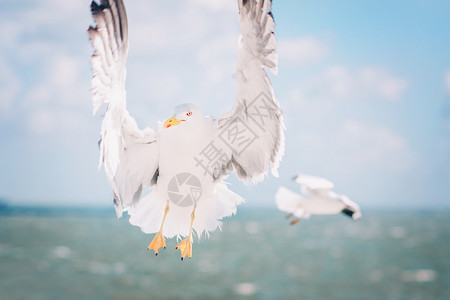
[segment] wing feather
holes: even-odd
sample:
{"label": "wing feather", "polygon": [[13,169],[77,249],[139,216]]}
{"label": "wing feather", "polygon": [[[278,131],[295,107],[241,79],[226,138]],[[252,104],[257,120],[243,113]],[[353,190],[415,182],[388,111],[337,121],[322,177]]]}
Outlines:
{"label": "wing feather", "polygon": [[125,89],[126,71],[126,64],[128,52],[128,28],[125,8],[121,0],[101,0],[99,5],[95,0],[91,4],[91,12],[96,26],[89,26],[88,32],[94,51],[91,61],[93,76],[91,85],[94,115],[103,104],[108,104],[107,110],[102,121],[100,148],[100,167],[103,163],[108,180],[113,188],[115,209],[118,217],[140,199],[143,186],[150,186],[157,170],[159,151],[155,132],[151,129],[140,130],[135,121],[129,114],[126,108],[126,93]]}
{"label": "wing feather", "polygon": [[[270,169],[274,176],[278,176],[277,169],[284,152],[284,123],[279,104],[274,95],[272,85],[265,69],[269,70],[276,75],[277,71],[277,56],[274,29],[275,25],[271,11],[271,1],[255,0],[239,1],[239,11],[241,35],[238,47],[237,78],[237,96],[233,109],[216,120],[216,126],[218,139],[229,151],[229,158],[242,181],[249,181],[256,182],[261,181]],[[230,172],[228,168],[223,168],[225,172]]]}
{"label": "wing feather", "polygon": [[292,179],[300,185],[301,190],[304,195],[312,195],[310,194],[322,195],[328,197],[330,192],[334,187],[334,184],[330,181],[324,178],[319,177],[310,175],[303,174],[299,174]]}

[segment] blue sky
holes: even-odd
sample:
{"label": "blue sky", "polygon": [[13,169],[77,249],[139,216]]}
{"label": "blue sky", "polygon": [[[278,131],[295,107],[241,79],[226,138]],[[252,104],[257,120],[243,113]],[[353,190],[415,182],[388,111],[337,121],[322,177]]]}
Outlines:
{"label": "blue sky", "polygon": [[[279,185],[297,188],[290,180],[298,172],[326,177],[335,183],[337,192],[346,194],[363,207],[450,207],[450,41],[448,37],[450,1],[364,1],[273,1],[279,54],[279,75],[271,78],[283,111],[287,128],[286,153],[280,167],[280,179],[270,178],[256,186],[245,186],[232,175],[230,188],[246,197],[248,205],[274,206],[274,195]],[[111,192],[103,171],[97,172],[100,116],[93,117],[89,90],[91,78],[89,60],[91,52],[86,30],[91,21],[88,1],[55,2],[48,0],[21,1],[3,0],[0,4],[0,168],[0,196],[13,204],[111,205]],[[232,108],[235,92],[234,78],[237,40],[239,33],[236,2],[229,0],[126,1],[129,19],[130,41],[127,89],[129,110],[142,128],[167,119],[179,103],[194,102],[207,114],[217,116]]]}

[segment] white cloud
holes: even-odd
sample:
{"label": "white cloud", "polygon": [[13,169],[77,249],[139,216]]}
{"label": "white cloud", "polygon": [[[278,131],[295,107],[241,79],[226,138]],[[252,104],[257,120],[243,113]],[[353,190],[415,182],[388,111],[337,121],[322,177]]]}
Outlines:
{"label": "white cloud", "polygon": [[78,1],[68,4],[54,3],[48,0],[41,0],[34,4],[21,7],[13,6],[9,10],[9,14],[0,20],[0,37],[5,43],[5,47],[0,48],[0,57],[4,58],[6,65],[0,61],[0,80],[1,84],[0,93],[0,104],[2,112],[14,101],[14,105],[9,113],[13,117],[19,115],[21,120],[27,122],[26,118],[33,118],[32,123],[40,124],[37,128],[45,128],[48,118],[40,110],[46,107],[54,110],[61,109],[67,109],[66,104],[72,108],[82,106],[89,107],[89,74],[83,72],[88,70],[89,55],[83,50],[88,48],[88,41],[86,31],[90,19],[88,2]]}
{"label": "white cloud", "polygon": [[35,134],[42,135],[47,135],[61,133],[64,135],[71,134],[74,132],[78,132],[81,130],[86,130],[91,122],[90,121],[90,116],[85,114],[67,109],[59,109],[45,108],[43,109],[39,109],[32,112],[28,121],[29,130]]}
{"label": "white cloud", "polygon": [[412,152],[407,144],[406,140],[392,132],[389,128],[381,126],[367,126],[355,121],[346,121],[337,136],[337,142],[342,152],[347,154],[355,163],[378,163],[383,160],[389,163],[385,166],[401,169],[409,164],[408,160],[412,159]]}
{"label": "white cloud", "polygon": [[333,66],[328,68],[321,77],[318,77],[311,82],[311,86],[316,89],[320,86],[330,94],[330,96],[338,98],[347,98],[351,96],[355,92],[358,87],[356,79],[345,67],[341,66]]}
{"label": "white cloud", "polygon": [[20,80],[8,63],[0,59],[0,71],[1,69],[0,76],[0,116],[6,115],[9,111],[10,107],[17,97],[20,92],[22,86]]}
{"label": "white cloud", "polygon": [[445,74],[445,79],[444,77],[445,82],[445,86],[449,92],[450,90],[450,71],[447,71]]}
{"label": "white cloud", "polygon": [[2,48],[8,48],[12,49],[12,47],[17,41],[17,39],[22,32],[24,28],[20,23],[14,20],[5,20],[1,22],[0,31],[0,37],[2,41]]}
{"label": "white cloud", "polygon": [[47,103],[52,99],[51,90],[51,89],[47,88],[49,87],[44,85],[40,85],[29,89],[24,98],[26,99],[26,106],[30,105],[31,104],[38,104],[36,103],[42,104]]}
{"label": "white cloud", "polygon": [[[316,153],[325,160],[329,159],[332,160],[338,159],[341,166],[354,167],[358,166],[362,168],[380,168],[391,171],[404,171],[409,169],[416,163],[418,156],[408,143],[406,139],[393,132],[390,128],[380,125],[368,125],[352,120],[347,120],[335,129],[325,130],[318,128],[314,131],[304,132],[299,137],[299,148],[304,149],[315,149]],[[318,154],[326,148],[325,152]],[[327,164],[323,160],[322,164]]]}
{"label": "white cloud", "polygon": [[49,132],[55,124],[53,117],[51,112],[46,110],[40,110],[32,113],[30,118],[29,119],[28,124],[30,131],[40,134],[44,134]]}
{"label": "white cloud", "polygon": [[318,39],[313,37],[304,37],[296,39],[280,39],[277,44],[279,55],[281,60],[291,63],[298,64],[307,64],[316,62],[321,60],[326,57],[329,53],[329,51],[324,43]]}
{"label": "white cloud", "polygon": [[[159,115],[165,117],[172,112],[174,106],[184,102],[192,102],[203,108],[208,114],[217,115],[232,107],[234,100],[236,83],[232,77],[235,72],[239,27],[236,1],[213,1],[191,0],[170,5],[160,2],[144,3],[140,5],[128,4],[130,48],[128,66],[127,94],[130,111],[136,118],[139,124],[149,124],[149,119],[138,116],[147,114],[149,116]],[[137,107],[146,109],[137,111]]]}
{"label": "white cloud", "polygon": [[226,77],[230,77],[235,71],[237,48],[237,35],[229,34],[224,36],[216,38],[203,44],[203,45],[199,51],[197,59],[205,72],[206,72],[205,77],[210,79],[211,83],[221,83]]}
{"label": "white cloud", "polygon": [[235,12],[237,8],[236,1],[230,0],[193,0],[194,4],[205,7],[211,10],[216,11],[226,11],[226,10]]}
{"label": "white cloud", "polygon": [[395,77],[387,70],[383,68],[366,67],[353,71],[341,65],[334,65],[326,69],[323,73],[308,79],[303,82],[292,91],[292,94],[298,97],[300,101],[305,101],[309,102],[313,101],[332,102],[339,100],[352,100],[375,99],[397,101],[403,98],[409,83],[404,79]]}
{"label": "white cloud", "polygon": [[[39,0],[30,7],[25,9],[21,8],[20,19],[24,21],[26,20],[28,24],[33,24],[37,26],[51,26],[57,23],[61,26],[75,26],[79,23],[75,21],[82,16],[89,17],[89,13],[85,12],[89,10],[90,1],[66,1],[68,3],[49,0]],[[39,29],[35,27],[36,28],[29,28],[30,30]]]}
{"label": "white cloud", "polygon": [[[139,5],[131,3],[127,5],[127,11],[129,23],[129,29],[130,51],[140,55],[154,55],[159,53],[167,55],[201,49],[203,43],[209,40],[226,35],[231,32],[238,34],[238,24],[237,7],[236,2],[196,0],[189,1],[177,2],[169,5],[165,2],[159,2],[139,3]],[[237,45],[237,36],[235,42]]]}
{"label": "white cloud", "polygon": [[81,61],[79,57],[70,56],[66,54],[60,53],[61,54],[55,55],[48,70],[48,78],[47,82],[49,81],[53,87],[59,87],[64,89],[69,88],[75,84],[73,83],[78,83],[81,78],[80,66],[82,65],[83,61]]}
{"label": "white cloud", "polygon": [[59,52],[55,54],[50,62],[41,66],[39,70],[39,77],[35,79],[35,82],[28,84],[27,91],[23,99],[23,107],[29,110],[46,107],[54,109],[57,108],[63,109],[68,107],[75,108],[82,108],[86,109],[90,108],[89,79],[89,74],[82,71],[83,62],[87,65],[82,57],[70,55],[63,52]]}
{"label": "white cloud", "polygon": [[356,79],[360,77],[362,86],[361,88],[372,94],[377,95],[377,94],[385,99],[390,100],[398,100],[402,98],[405,91],[408,86],[406,79],[397,78],[391,75],[386,69],[382,68],[365,68],[358,71]]}

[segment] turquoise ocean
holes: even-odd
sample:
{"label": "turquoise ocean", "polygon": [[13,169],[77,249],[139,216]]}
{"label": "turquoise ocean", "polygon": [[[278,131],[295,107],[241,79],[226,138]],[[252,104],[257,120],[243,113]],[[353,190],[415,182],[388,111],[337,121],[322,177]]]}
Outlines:
{"label": "turquoise ocean", "polygon": [[22,208],[4,208],[0,215],[0,299],[450,299],[450,211],[363,210],[363,219],[354,221],[344,215],[326,216],[314,216],[290,227],[284,215],[274,209],[242,207],[235,216],[224,219],[222,231],[212,232],[210,238],[194,239],[192,258],[181,262],[176,239],[166,240],[168,247],[157,256],[146,249],[153,236],[144,234],[136,227],[129,224],[127,218],[116,220],[113,209],[82,209]]}

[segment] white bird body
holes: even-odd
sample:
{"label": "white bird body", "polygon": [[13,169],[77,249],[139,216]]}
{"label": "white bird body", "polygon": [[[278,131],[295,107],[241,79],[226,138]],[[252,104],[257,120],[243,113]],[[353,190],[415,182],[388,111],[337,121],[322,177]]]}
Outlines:
{"label": "white bird body", "polygon": [[[163,216],[162,212],[166,204],[170,190],[170,182],[179,174],[186,174],[199,180],[201,192],[199,198],[194,201],[197,205],[196,219],[193,226],[199,236],[204,232],[213,231],[222,224],[219,220],[236,212],[236,206],[243,202],[242,198],[228,189],[225,184],[215,182],[213,176],[197,165],[195,158],[214,140],[214,122],[208,117],[204,117],[199,109],[192,105],[183,105],[191,111],[194,122],[188,122],[168,128],[162,128],[157,132],[158,142],[160,149],[158,178],[154,192],[135,204],[133,208],[129,210],[131,224],[138,226],[146,233],[158,232]],[[187,236],[189,229],[190,214],[194,206],[194,202],[187,205],[172,205],[166,220],[164,236],[171,237],[178,235]],[[186,195],[190,193],[190,185],[181,185],[179,189],[179,195]],[[176,115],[176,119],[184,117]]]}
{"label": "white bird body", "polygon": [[[271,1],[255,0],[238,0],[240,22],[242,34],[238,46],[237,79],[237,94],[233,109],[214,120],[204,116],[201,110],[191,103],[176,107],[174,115],[155,131],[149,128],[141,130],[127,111],[125,85],[128,48],[128,28],[126,12],[122,0],[100,0],[100,4],[91,2],[91,10],[96,26],[88,29],[91,42],[95,51],[91,61],[93,73],[92,83],[94,114],[103,103],[108,105],[102,124],[100,148],[100,163],[104,165],[106,174],[114,192],[114,204],[119,218],[125,210],[130,214],[130,223],[140,227],[146,233],[159,232],[154,240],[164,236],[168,237],[189,235],[189,241],[193,229],[199,236],[214,230],[221,225],[221,219],[236,212],[236,206],[243,202],[242,198],[228,189],[223,180],[235,169],[242,181],[260,182],[269,170],[276,176],[279,163],[284,152],[284,124],[280,109],[265,69],[277,73],[277,59],[273,17],[271,13]],[[152,192],[140,200],[142,189],[146,186],[152,187]],[[152,248],[157,252],[166,243],[159,239]]]}
{"label": "white bird body", "polygon": [[208,196],[212,191],[213,179],[208,173],[204,174],[202,169],[196,167],[194,157],[198,155],[212,140],[212,133],[213,125],[210,119],[201,115],[194,125],[189,122],[168,128],[161,129],[158,133],[158,140],[160,148],[159,169],[159,174],[156,189],[160,197],[167,198],[167,189],[170,181],[175,175],[188,171],[199,179],[203,183],[212,183],[209,185],[202,185],[202,192],[200,200]]}
{"label": "white bird body", "polygon": [[354,219],[360,218],[361,214],[359,206],[354,202],[349,200],[347,196],[338,194],[330,190],[335,186],[331,182],[323,178],[301,174],[300,174],[294,178],[295,182],[300,183],[301,187],[302,195],[295,193],[283,186],[279,188],[276,194],[276,203],[279,210],[286,212],[295,216],[297,219],[294,224],[300,220],[305,218],[309,218],[311,214],[324,215],[343,213],[350,216]]}

